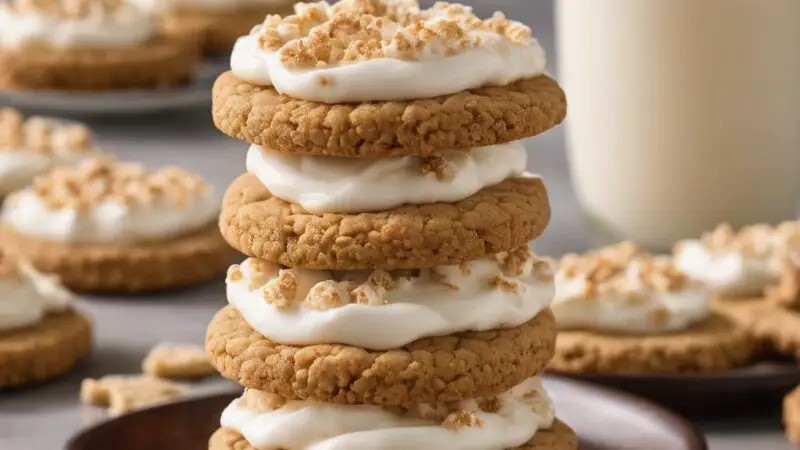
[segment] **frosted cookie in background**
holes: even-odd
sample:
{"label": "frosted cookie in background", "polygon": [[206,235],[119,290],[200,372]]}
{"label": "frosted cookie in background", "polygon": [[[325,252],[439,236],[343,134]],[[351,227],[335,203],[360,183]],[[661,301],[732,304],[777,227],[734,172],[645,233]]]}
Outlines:
{"label": "frosted cookie in background", "polygon": [[13,0],[0,6],[0,89],[15,90],[44,90],[89,91],[150,88],[180,85],[189,81],[195,73],[199,60],[196,44],[181,38],[164,35],[159,29],[153,16],[122,0]]}
{"label": "frosted cookie in background", "polygon": [[25,259],[42,270],[58,274],[66,285],[74,290],[93,292],[140,292],[182,287],[206,281],[224,273],[234,254],[224,243],[217,228],[218,201],[211,187],[197,175],[177,167],[165,167],[149,173],[141,164],[117,162],[111,155],[89,159],[74,167],[59,167],[36,179],[33,185],[10,195],[4,204],[0,226],[0,241],[3,251],[10,256]]}
{"label": "frosted cookie in background", "polygon": [[91,132],[85,124],[53,118],[31,117],[26,120],[19,111],[9,108],[0,108],[0,197],[4,197],[16,190],[23,188],[32,182],[35,177],[59,165],[74,164],[99,152]]}
{"label": "frosted cookie in background", "polygon": [[92,322],[73,307],[73,295],[62,286],[56,277],[42,274],[27,263],[19,263],[5,256],[0,261],[0,389],[16,387],[38,383],[65,373],[90,353],[92,345]]}
{"label": "frosted cookie in background", "polygon": [[746,331],[724,316],[713,311],[709,306],[710,292],[705,286],[688,278],[679,271],[670,257],[647,254],[634,244],[626,242],[580,255],[566,255],[560,260],[556,274],[556,296],[552,306],[559,332],[555,356],[550,365],[551,370],[573,373],[670,373],[722,371],[748,363],[755,350],[755,342]]}

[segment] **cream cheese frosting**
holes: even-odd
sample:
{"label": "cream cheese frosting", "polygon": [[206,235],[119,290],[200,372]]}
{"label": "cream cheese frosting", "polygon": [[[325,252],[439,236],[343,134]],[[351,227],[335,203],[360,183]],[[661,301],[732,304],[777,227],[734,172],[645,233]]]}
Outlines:
{"label": "cream cheese frosting", "polygon": [[532,319],[550,304],[554,293],[552,274],[549,264],[535,257],[527,247],[488,259],[478,260],[455,266],[444,266],[416,271],[356,271],[340,272],[304,269],[286,269],[262,260],[248,259],[243,264],[232,266],[227,277],[227,299],[253,328],[269,339],[285,344],[305,345],[323,343],[338,343],[378,350],[397,348],[424,337],[444,335],[465,331],[477,331],[516,327]]}
{"label": "cream cheese frosting", "polygon": [[777,281],[779,276],[781,255],[792,249],[800,249],[800,221],[784,222],[776,227],[765,225],[756,225],[745,227],[736,232],[728,224],[722,224],[713,231],[704,235],[701,239],[683,241],[677,245],[674,253],[677,267],[687,275],[706,284],[718,294],[729,297],[761,296],[766,288]]}
{"label": "cream cheese frosting", "polygon": [[55,278],[43,275],[26,263],[16,265],[4,260],[0,269],[0,331],[7,331],[37,324],[50,312],[60,312],[68,309],[72,301],[72,296],[70,292],[63,288]]}
{"label": "cream cheese frosting", "polygon": [[256,145],[251,146],[247,155],[247,169],[259,179],[273,195],[301,206],[310,213],[343,213],[385,210],[405,204],[422,204],[438,202],[454,202],[467,198],[485,187],[491,186],[508,178],[522,175],[525,171],[527,156],[524,147],[519,143],[511,143],[473,149],[467,152],[453,151],[433,157],[423,158],[413,156],[380,158],[359,158],[304,156],[285,154]]}
{"label": "cream cheese frosting", "polygon": [[434,448],[438,450],[503,450],[520,446],[532,439],[538,430],[550,428],[554,420],[554,407],[539,379],[534,377],[491,399],[467,400],[448,405],[418,405],[407,408],[386,408],[378,406],[329,404],[303,400],[289,400],[275,395],[249,390],[239,399],[233,401],[222,413],[221,426],[238,431],[257,450],[347,450],[356,449],[387,450],[415,450],[423,448]]}
{"label": "cream cheese frosting", "polygon": [[148,41],[156,34],[155,23],[151,16],[120,0],[57,0],[46,2],[40,2],[28,0],[13,0],[6,4],[0,4],[0,46],[13,47],[29,44],[43,44],[48,46],[69,48],[78,47],[116,47],[138,44]]}
{"label": "cream cheese frosting", "polygon": [[277,7],[289,4],[293,0],[130,0],[130,2],[145,11],[170,11],[174,10],[191,11],[234,11],[243,8],[258,6],[266,6]]}
{"label": "cream cheese frosting", "polygon": [[234,74],[241,79],[258,85],[273,86],[278,92],[300,99],[330,103],[403,100],[434,97],[486,86],[500,86],[544,74],[546,62],[544,50],[527,27],[496,12],[492,19],[482,20],[475,16],[470,7],[442,2],[429,9],[420,9],[416,0],[344,0],[333,5],[323,2],[295,5],[295,15],[284,17],[270,16],[249,35],[239,39],[232,50],[231,67]]}
{"label": "cream cheese frosting", "polygon": [[19,233],[49,241],[66,243],[121,244],[165,240],[194,232],[215,222],[219,209],[217,200],[211,188],[196,175],[175,167],[165,167],[149,175],[142,165],[131,163],[117,163],[111,158],[92,158],[75,167],[60,167],[37,179],[34,186],[12,194],[3,206],[2,221]]}
{"label": "cream cheese frosting", "polygon": [[591,329],[605,331],[651,334],[683,330],[707,318],[710,313],[708,304],[710,293],[704,286],[690,281],[677,270],[670,257],[647,255],[633,244],[625,243],[581,255],[567,255],[561,261],[555,278],[556,296],[551,308],[554,312],[559,329]]}
{"label": "cream cheese frosting", "polygon": [[31,183],[34,177],[59,165],[75,163],[100,150],[93,142],[92,134],[85,125],[59,119],[39,117],[32,117],[26,120],[18,111],[8,108],[0,108],[0,195],[4,196]]}

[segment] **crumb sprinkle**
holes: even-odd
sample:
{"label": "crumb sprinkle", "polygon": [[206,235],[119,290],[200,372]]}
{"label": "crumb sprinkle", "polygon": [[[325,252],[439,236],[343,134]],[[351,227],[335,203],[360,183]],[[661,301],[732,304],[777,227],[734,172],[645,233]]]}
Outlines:
{"label": "crumb sprinkle", "polygon": [[124,11],[133,11],[136,9],[124,0],[9,0],[9,10],[16,13],[27,13],[31,12],[48,14],[48,15],[70,20],[89,19],[93,19],[102,18],[114,15]]}
{"label": "crumb sprinkle", "polygon": [[21,152],[45,155],[68,154],[83,154],[92,151],[95,147],[94,140],[91,132],[86,125],[79,123],[35,116],[30,117],[26,120],[20,112],[12,108],[0,108],[0,152]]}

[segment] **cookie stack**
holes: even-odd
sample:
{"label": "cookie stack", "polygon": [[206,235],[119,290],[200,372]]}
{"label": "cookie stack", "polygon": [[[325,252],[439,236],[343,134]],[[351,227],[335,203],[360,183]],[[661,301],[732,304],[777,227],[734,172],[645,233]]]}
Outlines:
{"label": "cookie stack", "polygon": [[294,16],[270,16],[249,35],[239,39],[232,54],[232,71],[221,76],[214,87],[214,121],[222,132],[252,144],[247,155],[247,172],[228,187],[219,226],[229,244],[251,257],[228,271],[227,305],[212,320],[205,340],[210,359],[219,372],[247,388],[223,413],[222,426],[210,440],[210,449],[407,448],[510,449],[577,449],[576,434],[555,418],[553,406],[537,377],[554,353],[555,325],[549,306],[555,291],[550,265],[534,256],[526,244],[542,232],[550,219],[547,194],[541,179],[525,172],[527,154],[517,141],[558,125],[566,113],[565,95],[552,79],[544,75],[544,53],[528,28],[497,13],[489,20],[478,19],[467,6],[444,3],[422,10],[415,1],[347,0],[337,3],[297,4]]}

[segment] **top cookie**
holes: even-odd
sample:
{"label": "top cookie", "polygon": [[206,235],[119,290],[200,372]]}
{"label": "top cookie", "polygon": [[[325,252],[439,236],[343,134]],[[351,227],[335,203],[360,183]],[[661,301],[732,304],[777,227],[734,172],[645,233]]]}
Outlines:
{"label": "top cookie", "polygon": [[440,2],[430,9],[421,9],[415,0],[343,0],[333,5],[323,2],[296,5],[294,16],[270,16],[248,36],[241,37],[234,48],[231,62],[232,72],[221,77],[214,88],[214,116],[216,125],[230,136],[290,153],[347,156],[420,155],[506,142],[538,134],[562,121],[567,111],[564,93],[552,79],[544,75],[545,54],[527,27],[496,12],[491,19],[479,20],[468,6]]}

